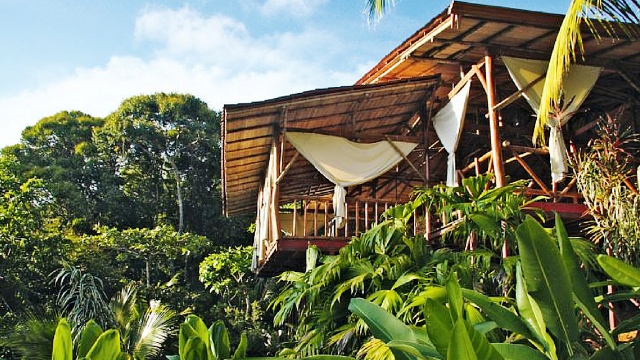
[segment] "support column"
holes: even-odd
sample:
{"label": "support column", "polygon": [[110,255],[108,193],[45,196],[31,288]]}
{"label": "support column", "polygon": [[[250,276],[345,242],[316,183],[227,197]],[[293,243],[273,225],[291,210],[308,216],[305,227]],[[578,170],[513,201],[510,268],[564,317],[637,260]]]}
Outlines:
{"label": "support column", "polygon": [[[495,94],[495,85],[493,79],[493,75],[492,58],[490,54],[485,54],[485,73],[488,107],[489,122],[492,154],[492,160],[496,181],[496,187],[503,187],[505,184],[505,180],[501,140],[497,115],[495,108],[496,103]],[[509,253],[507,239],[505,238],[502,249],[502,257],[504,258],[508,257]]]}
{"label": "support column", "polygon": [[490,133],[493,165],[494,171],[496,178],[496,187],[503,187],[505,184],[505,179],[503,162],[501,140],[499,128],[499,123],[496,112],[494,108],[496,104],[495,93],[495,85],[493,80],[492,67],[492,58],[488,53],[485,57],[485,77],[487,85],[487,93],[488,109]]}

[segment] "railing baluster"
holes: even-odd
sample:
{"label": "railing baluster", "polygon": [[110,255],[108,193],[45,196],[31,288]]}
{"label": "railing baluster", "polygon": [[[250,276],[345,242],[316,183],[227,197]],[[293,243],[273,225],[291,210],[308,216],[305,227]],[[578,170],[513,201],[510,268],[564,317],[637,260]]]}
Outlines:
{"label": "railing baluster", "polygon": [[345,202],[345,220],[344,233],[344,237],[348,237],[349,233],[348,231],[349,229],[349,208],[348,203]]}
{"label": "railing baluster", "polygon": [[303,215],[303,226],[302,230],[303,234],[303,237],[306,237],[307,235],[308,211],[309,202],[312,200],[305,200],[304,204]]}
{"label": "railing baluster", "polygon": [[297,199],[295,199],[293,204],[293,208],[292,227],[292,236],[296,236],[297,230],[296,232],[297,226]]}
{"label": "railing baluster", "polygon": [[[359,225],[360,219],[360,203],[357,199],[355,203],[355,234],[356,236],[359,235],[360,231],[360,223]],[[365,205],[366,207],[366,202]]]}
{"label": "railing baluster", "polygon": [[324,200],[324,236],[327,237],[329,236],[329,231],[328,226],[329,228],[328,213],[328,202]]}
{"label": "railing baluster", "polygon": [[317,222],[318,212],[318,201],[314,200],[314,209],[313,228],[313,236],[318,236],[318,226]]}

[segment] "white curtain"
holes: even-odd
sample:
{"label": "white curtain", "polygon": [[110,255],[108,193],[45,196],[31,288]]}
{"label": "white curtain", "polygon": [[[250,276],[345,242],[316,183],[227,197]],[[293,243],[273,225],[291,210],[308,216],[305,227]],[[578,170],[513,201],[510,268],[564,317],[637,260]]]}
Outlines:
{"label": "white curtain", "polygon": [[[548,124],[550,129],[549,146],[552,179],[554,183],[562,180],[567,170],[567,152],[561,130],[562,126],[568,122],[571,117],[580,107],[590,92],[598,78],[602,68],[582,65],[573,65],[563,79],[563,105],[559,112],[551,115]],[[507,68],[514,83],[521,90],[547,72],[548,61],[515,58],[502,56],[502,59]],[[540,81],[522,94],[536,114],[539,108],[541,96],[544,86],[544,81]]]}
{"label": "white curtain", "polygon": [[432,119],[435,130],[443,146],[448,153],[447,170],[447,178],[446,185],[452,187],[458,186],[458,181],[456,169],[456,160],[455,155],[461,135],[463,127],[469,95],[471,82],[469,81]]}
{"label": "white curtain", "polygon": [[269,161],[263,185],[258,194],[256,226],[254,237],[252,266],[252,270],[256,270],[259,265],[264,259],[266,255],[265,253],[269,240],[273,240],[277,239],[278,231],[276,212],[278,208],[275,203],[276,180],[278,163],[276,147],[274,142],[271,148]]}
{"label": "white curtain", "polygon": [[401,154],[387,141],[372,143],[356,143],[341,137],[311,133],[295,132],[286,132],[286,138],[319,172],[335,185],[333,201],[335,215],[337,224],[344,223],[345,209],[346,187],[361,184],[378,177],[388,171],[397,164],[418,145],[414,143],[396,141],[392,143],[403,153]]}

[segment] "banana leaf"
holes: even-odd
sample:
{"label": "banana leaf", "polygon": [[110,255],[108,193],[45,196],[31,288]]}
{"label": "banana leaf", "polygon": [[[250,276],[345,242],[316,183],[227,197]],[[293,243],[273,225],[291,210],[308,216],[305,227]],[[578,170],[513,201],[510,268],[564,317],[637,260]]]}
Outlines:
{"label": "banana leaf", "polygon": [[615,342],[609,333],[609,329],[606,328],[606,322],[596,304],[593,294],[581,269],[574,249],[559,214],[555,213],[555,230],[563,262],[568,273],[571,281],[573,293],[575,297],[575,301],[583,312],[590,320],[602,335],[611,349],[617,348]]}
{"label": "banana leaf", "polygon": [[103,332],[101,328],[94,320],[90,320],[85,326],[82,331],[79,340],[77,354],[78,358],[82,358],[86,357],[88,352],[99,337]]}
{"label": "banana leaf", "polygon": [[517,228],[516,233],[524,277],[529,293],[538,302],[549,331],[566,345],[570,355],[574,354],[570,345],[578,340],[578,328],[574,310],[571,281],[563,262],[559,249],[544,228],[535,220],[531,216],[527,216],[521,225]]}
{"label": "banana leaf", "polygon": [[632,287],[640,287],[640,269],[639,269],[628,264],[623,261],[607,255],[598,255],[597,260],[604,271],[616,282],[620,284]]}
{"label": "banana leaf", "polygon": [[116,359],[121,355],[120,335],[117,329],[110,329],[101,334],[86,355],[86,359],[99,360],[111,360]]}
{"label": "banana leaf", "polygon": [[52,353],[52,360],[72,360],[73,352],[73,347],[71,335],[71,330],[69,325],[63,317],[59,322],[56,329],[54,337]]}

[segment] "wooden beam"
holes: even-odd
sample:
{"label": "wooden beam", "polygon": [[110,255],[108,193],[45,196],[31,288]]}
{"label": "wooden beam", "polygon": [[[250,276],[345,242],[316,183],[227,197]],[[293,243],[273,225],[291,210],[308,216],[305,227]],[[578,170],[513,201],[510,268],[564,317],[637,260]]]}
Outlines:
{"label": "wooden beam", "polygon": [[616,70],[619,75],[638,93],[640,94],[640,87],[626,72],[619,68],[616,69]]}
{"label": "wooden beam", "polygon": [[425,184],[427,180],[425,177],[408,158],[402,151],[402,150],[397,147],[389,137],[386,138],[387,141],[399,155],[403,156],[402,157],[410,166],[420,177],[423,181]]}
{"label": "wooden beam", "polygon": [[521,165],[544,192],[547,196],[552,197],[551,193],[544,183],[525,161],[514,151],[512,151],[513,156],[516,160]]}
{"label": "wooden beam", "polygon": [[546,78],[546,71],[545,73],[541,75],[533,81],[530,83],[524,88],[511,95],[499,103],[495,105],[493,110],[496,111],[510,104],[516,100],[523,94],[536,84],[542,80]]}
{"label": "wooden beam", "polygon": [[465,173],[475,168],[475,159],[477,159],[477,162],[481,163],[491,158],[491,156],[492,152],[490,151],[477,158],[474,158],[474,162],[473,162],[469,164],[461,170],[464,174]]}
{"label": "wooden beam", "polygon": [[279,184],[283,178],[290,169],[300,154],[298,153],[300,152],[296,152],[292,158],[285,167],[279,175],[275,182],[277,184]]}
{"label": "wooden beam", "polygon": [[467,72],[448,94],[448,98],[451,100],[467,83],[469,81],[470,81],[473,76],[478,74],[479,70],[480,67],[484,65],[483,61],[477,64],[473,65],[471,70]]}

